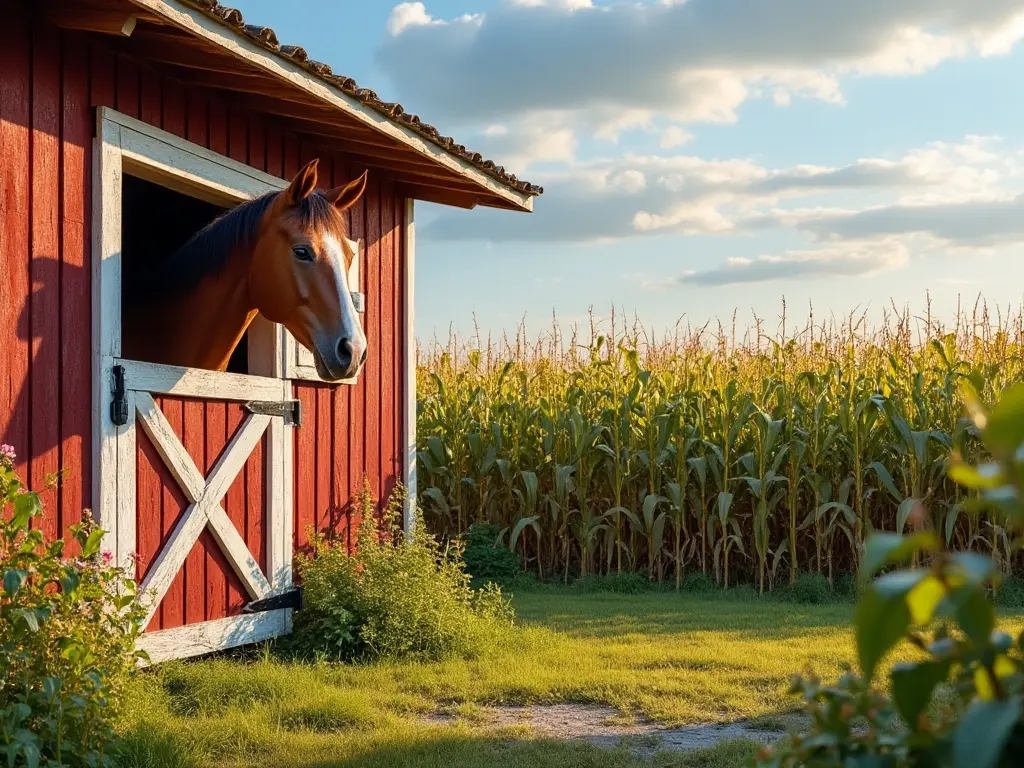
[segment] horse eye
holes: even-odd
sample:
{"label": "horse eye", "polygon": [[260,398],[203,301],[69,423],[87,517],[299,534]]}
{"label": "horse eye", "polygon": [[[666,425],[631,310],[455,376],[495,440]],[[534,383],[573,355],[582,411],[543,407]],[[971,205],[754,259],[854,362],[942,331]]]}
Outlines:
{"label": "horse eye", "polygon": [[313,261],[314,259],[312,251],[308,248],[304,246],[300,246],[293,248],[293,253],[299,260],[306,261]]}

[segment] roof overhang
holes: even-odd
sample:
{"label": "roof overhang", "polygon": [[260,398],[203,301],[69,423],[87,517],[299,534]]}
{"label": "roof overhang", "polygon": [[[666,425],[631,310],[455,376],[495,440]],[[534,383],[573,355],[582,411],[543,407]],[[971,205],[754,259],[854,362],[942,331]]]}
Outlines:
{"label": "roof overhang", "polygon": [[[380,101],[372,91],[357,88],[354,81],[331,74],[329,67],[309,60],[302,49],[278,45],[272,29],[242,26],[241,15],[210,0],[44,0],[50,19],[59,25],[107,33],[106,40],[113,48],[155,68],[186,86],[215,91],[231,106],[280,118],[282,125],[306,138],[313,146],[344,155],[354,166],[386,171],[406,197],[465,208],[483,206],[530,212],[541,189],[522,181],[443,136],[396,105]],[[234,25],[226,16],[238,14]]]}

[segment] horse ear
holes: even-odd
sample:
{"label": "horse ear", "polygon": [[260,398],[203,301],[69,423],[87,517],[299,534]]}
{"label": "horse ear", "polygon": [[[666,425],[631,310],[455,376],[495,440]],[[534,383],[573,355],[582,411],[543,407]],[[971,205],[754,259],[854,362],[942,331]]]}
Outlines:
{"label": "horse ear", "polygon": [[312,193],[316,187],[318,177],[317,170],[319,159],[317,158],[309,162],[296,174],[291,183],[284,193],[284,201],[290,205],[298,204]]}
{"label": "horse ear", "polygon": [[356,203],[365,191],[367,183],[368,171],[365,171],[360,177],[349,183],[336,188],[325,193],[325,197],[334,204],[339,211],[344,211]]}

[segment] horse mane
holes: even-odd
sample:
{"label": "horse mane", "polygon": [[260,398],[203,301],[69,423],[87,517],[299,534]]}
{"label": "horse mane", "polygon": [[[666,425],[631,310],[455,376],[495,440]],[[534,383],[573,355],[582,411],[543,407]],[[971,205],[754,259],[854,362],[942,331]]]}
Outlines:
{"label": "horse mane", "polygon": [[[185,243],[153,269],[146,277],[143,294],[151,298],[174,295],[194,289],[206,278],[220,274],[228,263],[232,255],[240,249],[252,248],[259,234],[260,224],[279,192],[272,191],[230,209],[217,217],[190,237]],[[289,213],[298,217],[303,229],[316,229],[337,230],[337,211],[320,191],[314,191]]]}

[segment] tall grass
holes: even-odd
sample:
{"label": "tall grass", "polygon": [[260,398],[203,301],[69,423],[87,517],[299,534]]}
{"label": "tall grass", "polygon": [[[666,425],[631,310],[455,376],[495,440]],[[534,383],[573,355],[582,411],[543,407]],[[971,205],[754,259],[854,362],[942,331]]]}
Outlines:
{"label": "tall grass", "polygon": [[829,577],[855,568],[867,532],[926,526],[939,530],[949,544],[989,552],[1008,574],[1015,561],[999,519],[978,513],[944,471],[953,454],[973,457],[980,449],[972,426],[963,418],[959,390],[968,381],[988,400],[1022,376],[1023,310],[993,315],[981,300],[968,311],[959,309],[950,323],[892,307],[874,327],[863,314],[787,328],[785,305],[776,331],[769,333],[760,317],[740,336],[735,326],[678,327],[654,340],[639,326],[610,318],[564,336],[557,327],[531,341],[524,332],[497,341],[453,336],[420,350],[418,430],[420,499],[431,529],[449,537],[480,521],[499,525],[501,542],[542,578],[563,580],[595,573],[634,571],[678,585],[687,570],[710,572],[723,587],[745,580],[764,592],[809,570]]}

